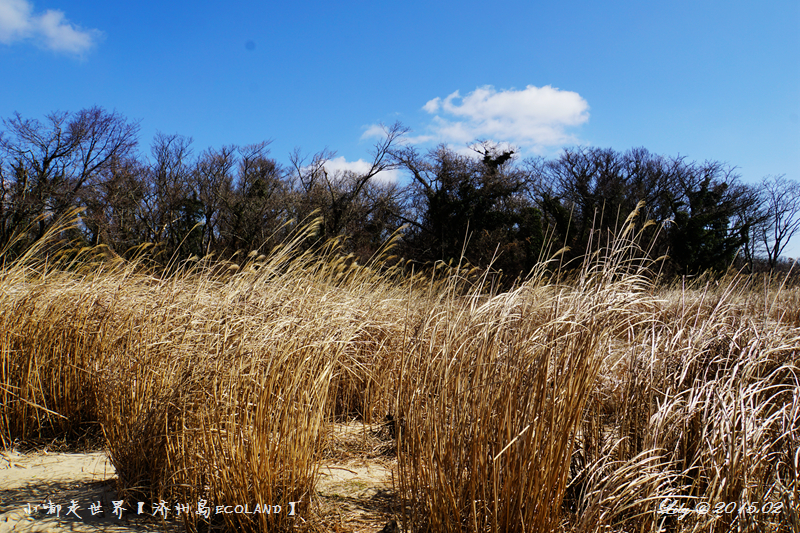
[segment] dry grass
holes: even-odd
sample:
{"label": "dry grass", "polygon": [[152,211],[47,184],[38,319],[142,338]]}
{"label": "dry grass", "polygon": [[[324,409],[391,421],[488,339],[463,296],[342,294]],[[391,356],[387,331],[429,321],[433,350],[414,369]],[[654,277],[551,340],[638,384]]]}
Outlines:
{"label": "dry grass", "polygon": [[[41,248],[0,269],[0,443],[4,447],[65,436],[100,435],[127,500],[209,502],[219,505],[281,505],[282,514],[183,516],[187,530],[271,531],[331,529],[332,511],[316,504],[320,466],[332,456],[396,461],[397,518],[406,531],[799,531],[800,417],[800,291],[770,280],[753,282],[737,276],[685,286],[658,287],[628,233],[620,235],[612,249],[593,255],[568,282],[556,282],[540,271],[507,293],[492,293],[487,280],[458,267],[441,268],[429,277],[384,267],[379,260],[365,267],[337,256],[335,243],[314,254],[301,252],[302,231],[269,257],[252,254],[242,266],[199,259],[175,266],[168,275],[153,275],[142,261],[127,264],[90,249],[49,260]],[[333,423],[357,416],[373,429],[346,445],[331,439]],[[657,513],[668,497],[687,507],[709,502],[712,513],[679,515]],[[777,513],[713,513],[714,505],[767,504]],[[297,516],[287,516],[292,501]]]}

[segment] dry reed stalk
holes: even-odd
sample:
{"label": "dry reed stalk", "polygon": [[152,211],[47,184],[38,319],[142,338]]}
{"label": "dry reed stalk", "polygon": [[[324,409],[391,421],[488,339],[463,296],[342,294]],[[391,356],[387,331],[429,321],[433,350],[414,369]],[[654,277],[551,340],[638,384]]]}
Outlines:
{"label": "dry reed stalk", "polygon": [[[790,501],[798,487],[790,449],[796,449],[800,418],[792,407],[798,386],[799,339],[797,330],[777,322],[772,324],[752,319],[752,292],[746,291],[741,279],[729,279],[726,285],[701,287],[673,293],[657,304],[650,327],[631,333],[631,344],[639,348],[629,351],[629,371],[620,378],[630,385],[621,401],[609,404],[610,416],[606,417],[611,448],[586,460],[588,475],[573,526],[577,531],[601,531],[607,526],[629,530],[714,531],[746,530],[789,531],[795,518],[764,513],[738,513],[724,512],[705,514],[689,513],[684,517],[656,512],[661,504],[670,500],[691,508],[703,502],[724,506],[775,505],[780,501]],[[584,457],[592,455],[583,446]],[[787,485],[778,480],[792,479]]]}
{"label": "dry reed stalk", "polygon": [[[189,261],[158,277],[141,261],[124,264],[97,249],[46,255],[33,250],[0,270],[0,443],[5,447],[100,422],[123,495],[132,500],[195,502],[201,498],[222,505],[279,505],[285,510],[290,502],[309,527],[324,528],[311,501],[329,427],[337,418],[395,416],[399,486],[405,502],[405,528],[418,531],[655,531],[663,525],[674,531],[797,530],[800,399],[800,336],[797,321],[798,288],[728,277],[720,283],[702,279],[687,287],[658,288],[628,226],[610,248],[590,256],[576,274],[551,276],[542,270],[507,293],[492,292],[488,279],[461,265],[441,265],[426,276],[374,263],[363,266],[337,254],[336,242],[313,253],[303,249],[304,230],[267,258],[254,253],[242,266],[205,259]],[[656,512],[665,498],[692,498],[726,502],[782,501],[781,514],[692,516],[682,520]],[[183,516],[188,530],[276,531],[293,529],[297,520],[282,513],[213,517]]]}
{"label": "dry reed stalk", "polygon": [[[624,263],[632,245],[623,235],[618,248],[612,249],[597,265],[587,262],[574,287],[558,287],[543,299],[542,280],[531,280],[515,291],[484,298],[478,289],[468,294],[467,305],[442,305],[431,308],[418,342],[412,342],[405,357],[398,403],[406,428],[400,439],[399,451],[401,486],[411,503],[404,519],[413,530],[455,531],[553,531],[558,528],[573,447],[586,402],[616,323],[629,318],[639,298],[635,289],[643,283],[641,266]],[[451,295],[461,292],[455,281],[443,289]]]}

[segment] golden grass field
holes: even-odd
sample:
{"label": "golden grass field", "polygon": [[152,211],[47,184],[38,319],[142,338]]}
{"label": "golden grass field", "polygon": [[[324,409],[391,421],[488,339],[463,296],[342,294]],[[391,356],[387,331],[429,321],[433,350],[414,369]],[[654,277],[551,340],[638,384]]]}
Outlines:
{"label": "golden grass field", "polygon": [[[800,531],[800,290],[775,280],[738,276],[664,285],[657,280],[626,233],[567,277],[536,272],[507,292],[492,291],[482,274],[450,265],[419,274],[377,260],[365,267],[338,256],[335,244],[314,254],[300,252],[303,233],[267,257],[252,254],[238,265],[197,258],[158,276],[142,261],[125,262],[91,249],[48,260],[35,250],[0,269],[0,449],[40,444],[52,438],[98,441],[116,471],[117,492],[128,501],[207,501],[219,505],[281,505],[282,513],[183,515],[183,527],[189,531],[378,531],[390,517],[406,532],[511,532]],[[357,457],[382,464],[389,472],[385,511],[374,523],[350,521],[335,499],[320,497],[320,482],[334,470],[322,466]],[[353,439],[341,439],[342,427],[351,427],[358,423]]]}

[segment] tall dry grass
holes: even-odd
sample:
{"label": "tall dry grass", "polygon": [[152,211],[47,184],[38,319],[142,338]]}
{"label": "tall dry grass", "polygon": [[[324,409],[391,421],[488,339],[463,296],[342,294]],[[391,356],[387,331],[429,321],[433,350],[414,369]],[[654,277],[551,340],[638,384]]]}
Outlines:
{"label": "tall dry grass", "polygon": [[[462,299],[448,297],[432,306],[404,347],[397,404],[405,429],[401,437],[399,457],[402,489],[411,503],[404,516],[414,531],[554,531],[560,526],[563,501],[570,478],[571,458],[582,421],[599,372],[617,330],[637,321],[636,308],[647,288],[646,267],[629,255],[634,248],[629,229],[618,238],[614,248],[587,260],[581,273],[568,285],[553,285],[545,280],[543,270],[512,291],[484,298],[479,286]],[[448,296],[457,290],[458,278],[450,278],[444,294]]]}
{"label": "tall dry grass", "polygon": [[[796,531],[798,523],[798,447],[800,436],[798,363],[800,359],[800,330],[782,320],[774,305],[783,297],[779,294],[768,295],[761,314],[752,310],[753,294],[741,277],[719,285],[710,282],[693,290],[660,291],[653,300],[653,312],[644,327],[630,329],[619,365],[606,367],[601,380],[611,392],[603,402],[606,413],[587,417],[583,442],[576,452],[583,467],[583,484],[576,515],[577,528],[582,531],[600,531],[605,524],[632,524],[643,530],[700,531]],[[668,500],[690,509],[709,503],[712,512],[680,515],[653,513],[654,508]]]}
{"label": "tall dry grass", "polygon": [[[158,275],[142,259],[126,263],[99,249],[55,253],[44,245],[0,270],[0,438],[3,447],[60,436],[100,435],[118,475],[119,489],[128,501],[279,505],[282,513],[182,517],[188,530],[271,531],[329,528],[311,502],[332,423],[355,415],[368,422],[392,414],[397,442],[397,490],[403,504],[402,526],[408,531],[798,531],[800,427],[798,289],[736,276],[665,287],[658,285],[628,226],[609,247],[589,256],[578,273],[559,277],[542,268],[508,292],[498,293],[487,276],[452,265],[422,275],[376,260],[365,267],[339,255],[335,242],[313,252],[303,252],[308,227],[267,257],[254,253],[238,264],[195,258]],[[658,514],[668,498],[684,506],[770,503],[775,513]]]}

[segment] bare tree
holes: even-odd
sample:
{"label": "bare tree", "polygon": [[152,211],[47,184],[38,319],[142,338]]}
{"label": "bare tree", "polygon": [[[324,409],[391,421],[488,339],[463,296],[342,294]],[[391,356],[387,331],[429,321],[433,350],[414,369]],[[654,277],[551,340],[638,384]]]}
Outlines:
{"label": "bare tree", "polygon": [[800,183],[787,179],[782,175],[765,178],[760,184],[762,198],[768,219],[766,223],[759,227],[758,236],[765,248],[770,269],[774,269],[781,254],[791,239],[800,229]]}
{"label": "bare tree", "polygon": [[289,218],[290,207],[287,200],[287,186],[284,179],[285,171],[274,159],[268,157],[268,149],[269,141],[245,146],[238,149],[240,156],[236,179],[225,195],[225,211],[222,223],[222,233],[225,239],[226,246],[234,250],[253,250],[276,244],[271,238],[281,239],[275,233]]}
{"label": "bare tree", "polygon": [[165,247],[168,258],[172,255],[186,236],[186,232],[194,227],[196,220],[185,220],[188,215],[193,217],[194,213],[187,213],[187,202],[191,193],[190,178],[193,165],[190,160],[192,152],[191,147],[192,139],[178,134],[167,135],[160,132],[154,138],[151,150],[154,160],[147,169],[147,188],[142,200],[144,219],[148,232],[147,240],[156,245]]}
{"label": "bare tree", "polygon": [[314,156],[310,164],[305,164],[305,160],[298,151],[291,155],[294,183],[299,182],[302,198],[299,203],[303,205],[302,215],[307,215],[314,209],[320,209],[324,220],[325,237],[333,237],[340,234],[355,217],[363,216],[363,212],[356,208],[362,195],[367,191],[368,185],[378,173],[398,167],[400,163],[392,156],[403,136],[410,130],[398,122],[384,129],[384,136],[376,144],[371,154],[372,158],[369,169],[362,173],[347,171],[328,172],[325,165],[335,154],[328,151],[324,151]]}
{"label": "bare tree", "polygon": [[319,182],[325,171],[325,164],[336,155],[327,149],[317,153],[313,156],[311,162],[306,163],[307,157],[303,156],[300,148],[296,148],[290,155],[290,161],[293,168],[289,177],[290,182],[294,189],[299,189],[304,195],[309,195]]}
{"label": "bare tree", "polygon": [[190,177],[191,187],[196,190],[203,210],[203,249],[206,253],[216,250],[220,237],[222,219],[225,212],[225,196],[232,189],[233,171],[237,161],[235,153],[236,146],[224,146],[219,150],[210,148],[201,155]]}
{"label": "bare tree", "polygon": [[85,187],[80,196],[82,204],[87,208],[82,218],[89,242],[94,245],[102,244],[107,245],[119,253],[125,253],[148,239],[144,224],[143,201],[147,186],[148,168],[139,160],[133,157],[120,159],[115,158],[91,180],[91,186]]}
{"label": "bare tree", "polygon": [[755,272],[755,262],[764,249],[760,237],[762,230],[769,220],[763,194],[759,187],[752,185],[741,185],[741,192],[743,201],[738,204],[734,217],[734,226],[741,228],[743,243],[740,250],[742,260],[747,267],[749,272]]}
{"label": "bare tree", "polygon": [[23,119],[18,112],[11,118],[3,121],[7,135],[0,137],[0,154],[2,158],[3,190],[6,202],[0,227],[4,243],[14,230],[38,220],[37,237],[41,237],[52,222],[78,204],[78,199],[85,188],[96,185],[96,177],[115,159],[125,158],[137,144],[138,124],[127,122],[121,115],[110,113],[98,106],[74,113],[50,113],[44,123],[34,119]]}

